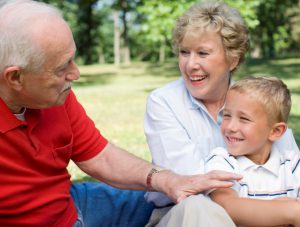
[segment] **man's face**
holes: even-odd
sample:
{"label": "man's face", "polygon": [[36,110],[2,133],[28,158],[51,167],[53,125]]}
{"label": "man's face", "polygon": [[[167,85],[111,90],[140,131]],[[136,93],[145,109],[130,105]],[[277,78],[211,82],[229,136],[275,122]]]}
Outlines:
{"label": "man's face", "polygon": [[66,23],[55,17],[50,23],[47,23],[47,28],[43,27],[40,31],[38,26],[33,32],[37,33],[33,36],[40,48],[42,48],[45,56],[45,61],[41,69],[37,73],[27,72],[22,72],[22,89],[20,90],[21,102],[23,106],[30,108],[37,109],[60,105],[63,104],[70,90],[73,81],[79,79],[79,71],[74,61],[76,49],[72,34]]}

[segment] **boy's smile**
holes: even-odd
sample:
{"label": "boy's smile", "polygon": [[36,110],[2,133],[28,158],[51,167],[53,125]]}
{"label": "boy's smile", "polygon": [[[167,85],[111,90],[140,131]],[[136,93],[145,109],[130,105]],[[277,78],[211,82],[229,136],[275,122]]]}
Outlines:
{"label": "boy's smile", "polygon": [[256,163],[263,164],[267,159],[271,150],[272,142],[268,139],[271,133],[272,127],[269,123],[267,114],[262,104],[249,94],[244,94],[233,90],[228,92],[225,105],[223,121],[221,125],[222,134],[227,145],[228,151],[231,155],[235,156],[244,155]]}

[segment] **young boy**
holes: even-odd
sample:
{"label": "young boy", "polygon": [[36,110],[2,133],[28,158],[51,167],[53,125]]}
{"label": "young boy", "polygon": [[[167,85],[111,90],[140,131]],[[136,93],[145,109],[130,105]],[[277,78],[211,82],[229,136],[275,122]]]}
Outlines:
{"label": "young boy", "polygon": [[240,182],[234,182],[233,188],[219,189],[210,192],[210,198],[225,208],[237,226],[272,226],[287,225],[300,226],[300,202],[296,201],[299,194],[300,184],[300,166],[299,162],[300,156],[298,152],[286,150],[279,150],[273,143],[280,138],[287,128],[287,121],[291,106],[291,102],[290,93],[286,85],[280,80],[274,77],[250,77],[239,81],[231,86],[227,94],[224,110],[223,120],[221,126],[221,131],[227,146],[227,151],[223,148],[216,148],[209,156],[206,160],[205,167],[205,171],[216,170],[223,170],[241,174],[243,178]]}

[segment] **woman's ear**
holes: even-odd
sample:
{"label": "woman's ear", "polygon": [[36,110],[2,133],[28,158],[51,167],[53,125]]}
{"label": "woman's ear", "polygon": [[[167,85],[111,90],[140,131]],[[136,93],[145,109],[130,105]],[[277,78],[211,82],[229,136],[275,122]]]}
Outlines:
{"label": "woman's ear", "polygon": [[269,140],[273,142],[280,138],[283,135],[287,128],[287,124],[284,122],[278,122],[280,123],[275,123],[272,128],[269,136]]}
{"label": "woman's ear", "polygon": [[22,86],[22,76],[20,67],[16,66],[10,66],[6,68],[5,69],[3,72],[3,77],[6,82],[8,86],[16,90],[20,90],[20,89]]}
{"label": "woman's ear", "polygon": [[239,58],[237,57],[235,57],[231,59],[230,62],[230,71],[234,70],[237,66],[239,62]]}

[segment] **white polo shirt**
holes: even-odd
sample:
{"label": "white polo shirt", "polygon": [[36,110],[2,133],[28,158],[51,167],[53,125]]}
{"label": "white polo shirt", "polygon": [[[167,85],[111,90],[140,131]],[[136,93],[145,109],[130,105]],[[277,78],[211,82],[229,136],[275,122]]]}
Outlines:
{"label": "white polo shirt", "polygon": [[269,200],[279,197],[289,197],[296,198],[299,196],[300,182],[300,153],[289,150],[280,151],[274,144],[269,159],[264,165],[257,165],[249,159],[244,156],[240,156],[235,158],[229,154],[224,148],[215,148],[205,162],[205,171],[207,172],[213,170],[222,170],[237,173],[243,175],[243,179],[239,182],[235,181],[233,189],[237,191],[240,197],[245,197]]}

